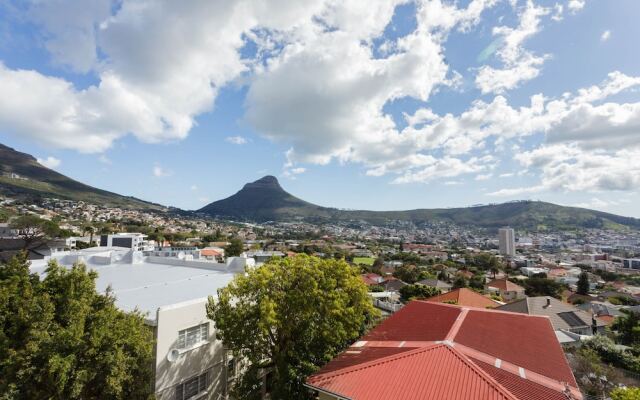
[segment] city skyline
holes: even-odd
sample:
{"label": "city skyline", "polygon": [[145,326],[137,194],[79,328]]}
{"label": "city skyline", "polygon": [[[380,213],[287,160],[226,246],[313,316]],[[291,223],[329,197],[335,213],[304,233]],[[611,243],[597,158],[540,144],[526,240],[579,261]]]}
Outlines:
{"label": "city skyline", "polygon": [[640,178],[640,65],[631,47],[640,30],[632,21],[640,15],[638,2],[542,1],[385,1],[363,10],[356,2],[310,2],[304,6],[258,2],[172,4],[101,0],[78,3],[63,0],[53,3],[4,3],[0,8],[0,90],[10,101],[0,102],[0,142],[38,157],[42,164],[92,186],[190,210],[235,193],[244,184],[268,174],[277,176],[286,190],[300,198],[327,207],[380,210],[451,207],[525,199],[534,199],[640,217],[634,203]]}

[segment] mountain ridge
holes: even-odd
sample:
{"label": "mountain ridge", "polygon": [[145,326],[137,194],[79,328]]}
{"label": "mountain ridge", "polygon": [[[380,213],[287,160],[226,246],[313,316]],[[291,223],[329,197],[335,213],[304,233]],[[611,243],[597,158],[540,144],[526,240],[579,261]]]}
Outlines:
{"label": "mountain ridge", "polygon": [[97,204],[102,204],[134,209],[164,210],[166,208],[156,203],[149,202],[129,196],[125,196],[90,186],[72,179],[40,164],[32,155],[18,151],[8,146],[0,144],[0,194],[26,199],[36,199],[46,197],[51,197],[79,201],[85,201]]}
{"label": "mountain ridge", "polygon": [[468,207],[427,209],[423,208],[408,210],[390,211],[344,210],[316,205],[301,199],[285,191],[274,176],[269,175],[252,182],[245,184],[241,190],[229,197],[210,203],[195,212],[213,217],[257,222],[299,220],[311,222],[321,222],[358,220],[377,225],[382,225],[396,221],[409,221],[418,224],[437,221],[493,229],[508,225],[517,228],[527,228],[533,230],[595,228],[625,229],[624,228],[640,229],[640,219],[581,208],[562,206],[546,202],[525,200],[498,204],[478,205]]}

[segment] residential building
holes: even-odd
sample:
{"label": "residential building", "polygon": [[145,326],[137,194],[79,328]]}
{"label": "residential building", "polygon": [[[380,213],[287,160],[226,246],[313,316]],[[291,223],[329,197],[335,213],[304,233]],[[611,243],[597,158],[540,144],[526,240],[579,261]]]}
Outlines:
{"label": "residential building", "polygon": [[516,256],[515,239],[515,234],[513,229],[508,227],[499,229],[499,248],[500,254],[512,257]]}
{"label": "residential building", "polygon": [[459,288],[448,292],[428,298],[427,301],[441,303],[447,303],[465,307],[488,308],[495,308],[501,305],[501,303],[495,301],[472,290],[465,288]]}
{"label": "residential building", "polygon": [[155,397],[159,400],[172,399],[218,399],[225,398],[230,377],[228,367],[229,357],[221,341],[217,339],[213,322],[208,319],[205,308],[208,296],[215,296],[217,289],[226,286],[233,278],[235,274],[244,272],[246,259],[232,258],[225,264],[165,257],[145,256],[141,252],[121,247],[97,247],[77,251],[60,253],[47,259],[32,262],[31,271],[44,275],[48,259],[55,259],[62,265],[71,267],[75,262],[83,262],[90,269],[98,273],[96,284],[97,290],[104,292],[111,286],[116,306],[124,311],[129,312],[137,309],[144,313],[146,324],[153,330],[155,342],[155,359],[153,365],[155,381],[147,383],[154,386]]}
{"label": "residential building", "polygon": [[262,264],[268,261],[272,258],[280,258],[285,256],[284,252],[278,251],[269,251],[258,250],[254,251],[248,251],[244,253],[245,257],[254,259],[257,265]]}
{"label": "residential building", "polygon": [[486,286],[487,290],[491,292],[497,293],[503,300],[507,302],[515,300],[525,298],[525,288],[522,287],[510,281],[506,277],[501,279],[495,279],[489,282]]}
{"label": "residential building", "polygon": [[489,400],[562,400],[583,398],[548,318],[474,308],[467,308],[421,301],[413,301],[395,313],[307,379],[306,386],[318,393],[320,400],[376,400],[380,399],[393,400],[415,399],[428,400]]}
{"label": "residential building", "polygon": [[606,323],[597,319],[594,315],[581,310],[572,305],[549,296],[540,296],[538,297],[529,297],[502,306],[498,308],[500,310],[527,314],[532,315],[549,317],[552,325],[555,331],[562,331],[589,336],[604,332]]}
{"label": "residential building", "polygon": [[625,269],[636,269],[636,270],[640,269],[640,259],[636,258],[630,258],[632,259],[626,258],[628,259],[622,259],[621,262],[621,267]]}
{"label": "residential building", "polygon": [[9,239],[12,238],[16,238],[18,234],[18,231],[10,227],[11,226],[7,223],[0,223],[0,240],[1,238],[5,238]]}
{"label": "residential building", "polygon": [[117,234],[100,235],[100,247],[120,247],[130,249],[137,251],[153,251],[155,247],[146,241],[147,235],[139,233],[115,233]]}
{"label": "residential building", "polygon": [[198,247],[192,246],[160,246],[151,251],[145,252],[145,255],[148,255],[160,257],[170,257],[181,258],[200,259],[201,255],[201,251]]}

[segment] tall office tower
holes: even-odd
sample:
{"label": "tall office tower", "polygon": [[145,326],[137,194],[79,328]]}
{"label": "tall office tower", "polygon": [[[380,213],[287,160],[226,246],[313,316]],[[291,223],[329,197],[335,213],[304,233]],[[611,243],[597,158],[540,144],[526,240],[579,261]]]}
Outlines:
{"label": "tall office tower", "polygon": [[513,228],[500,228],[499,231],[499,250],[501,254],[509,256],[515,256],[516,252],[515,245],[515,234]]}

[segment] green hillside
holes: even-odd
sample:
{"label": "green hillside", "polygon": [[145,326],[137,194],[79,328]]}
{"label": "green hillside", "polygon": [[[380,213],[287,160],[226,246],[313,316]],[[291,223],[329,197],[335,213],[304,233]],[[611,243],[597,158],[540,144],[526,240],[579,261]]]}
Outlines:
{"label": "green hillside", "polygon": [[89,186],[69,178],[38,163],[34,157],[28,154],[19,152],[9,147],[0,144],[0,194],[26,199],[35,199],[47,197],[52,197],[112,206],[133,209],[164,210],[163,206],[131,197],[124,196]]}
{"label": "green hillside", "polygon": [[538,230],[571,230],[589,228],[640,229],[640,220],[592,210],[563,206],[537,201],[522,201],[461,208],[433,209],[421,209],[402,211],[383,211],[343,210],[318,206],[300,199],[286,192],[274,176],[266,176],[259,180],[245,185],[242,190],[225,199],[214,202],[196,212],[211,216],[246,221],[291,221],[300,220],[319,223],[341,221],[363,221],[376,225],[382,225],[398,221],[410,221],[416,224],[439,221],[465,226],[472,226],[494,230],[508,225],[517,229]]}

